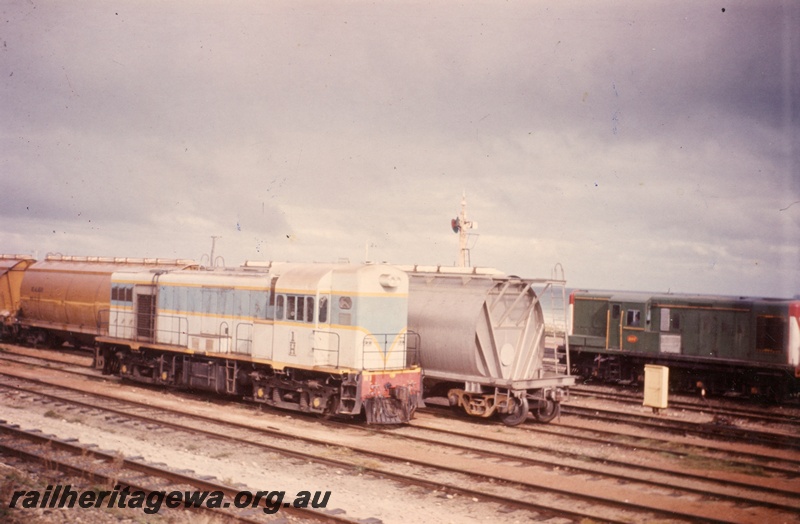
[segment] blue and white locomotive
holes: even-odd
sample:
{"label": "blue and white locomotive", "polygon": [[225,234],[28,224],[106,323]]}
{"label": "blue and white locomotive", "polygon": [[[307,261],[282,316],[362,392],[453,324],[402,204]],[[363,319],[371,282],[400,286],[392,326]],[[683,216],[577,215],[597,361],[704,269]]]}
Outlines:
{"label": "blue and white locomotive", "polygon": [[389,265],[246,263],[242,268],[190,271],[148,271],[115,273],[112,278],[108,335],[98,338],[97,360],[105,371],[135,381],[242,396],[272,406],[323,415],[354,416],[363,413],[369,423],[408,423],[421,400],[421,372],[417,359],[418,340],[407,330],[409,277],[402,271]]}

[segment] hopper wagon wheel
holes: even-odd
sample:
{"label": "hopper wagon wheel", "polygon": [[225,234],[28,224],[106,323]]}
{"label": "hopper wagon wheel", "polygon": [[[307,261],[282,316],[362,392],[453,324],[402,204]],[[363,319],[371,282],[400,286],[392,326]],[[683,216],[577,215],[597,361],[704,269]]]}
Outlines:
{"label": "hopper wagon wheel", "polygon": [[503,423],[508,426],[516,426],[524,422],[527,417],[529,409],[527,398],[524,397],[520,398],[514,398],[514,407],[510,412],[499,415]]}
{"label": "hopper wagon wheel", "polygon": [[544,423],[548,423],[558,416],[560,412],[560,403],[549,399],[548,399],[535,408],[533,411],[534,418],[539,422]]}
{"label": "hopper wagon wheel", "polygon": [[464,417],[468,416],[466,409],[460,403],[459,396],[451,391],[448,395],[448,402],[451,410],[455,415],[460,417]]}

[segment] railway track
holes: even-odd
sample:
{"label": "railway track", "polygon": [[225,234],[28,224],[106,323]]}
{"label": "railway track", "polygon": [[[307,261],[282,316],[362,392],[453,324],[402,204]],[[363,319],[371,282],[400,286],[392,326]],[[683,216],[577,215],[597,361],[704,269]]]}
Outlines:
{"label": "railway track", "polygon": [[[23,430],[19,426],[0,421],[0,450],[5,454],[44,464],[47,468],[107,486],[109,490],[94,490],[91,497],[84,497],[85,491],[77,491],[63,485],[56,493],[51,490],[52,500],[42,499],[42,504],[49,502],[45,507],[54,508],[60,504],[83,508],[127,508],[122,492],[131,495],[131,503],[137,491],[149,495],[137,506],[145,510],[161,510],[164,499],[148,496],[152,493],[177,494],[183,495],[179,502],[167,500],[165,508],[208,512],[224,521],[251,524],[285,522],[285,518],[264,512],[273,508],[247,505],[241,506],[246,497],[239,496],[244,492],[257,493],[241,486],[233,487],[215,480],[173,470],[164,465],[145,462],[139,457],[123,457],[117,453],[105,451],[82,445],[70,439],[62,439],[36,431]],[[316,510],[295,507],[285,502],[282,510],[301,522],[320,522],[336,524],[355,524],[356,521]],[[199,490],[211,494],[207,504],[189,500],[190,494]],[[221,494],[223,498],[215,499],[212,494]],[[209,503],[216,499],[219,506]],[[67,496],[71,491],[75,496]],[[108,493],[100,498],[102,492]]]}
{"label": "railway track", "polygon": [[678,435],[691,435],[718,440],[746,442],[783,449],[800,450],[800,441],[797,434],[770,432],[738,427],[729,423],[714,423],[708,424],[669,419],[662,419],[650,416],[619,411],[615,409],[566,405],[562,407],[562,414],[601,421],[616,423],[624,423],[641,427],[645,427]]}
{"label": "railway track", "polygon": [[[594,484],[600,485],[600,491],[608,491],[607,486],[623,483],[629,486],[628,493],[635,492],[641,501],[641,494],[650,492],[652,497],[660,496],[657,491],[677,490],[676,484],[687,483],[686,478],[666,484],[644,479],[636,479],[634,474],[599,472],[597,467],[586,468],[580,457],[574,455],[570,460],[580,464],[565,464],[563,457],[558,461],[524,458],[522,454],[530,454],[532,446],[513,445],[507,442],[497,441],[490,444],[486,438],[459,447],[452,442],[438,443],[446,433],[430,427],[416,427],[427,421],[416,421],[414,426],[397,430],[378,430],[377,433],[388,433],[394,443],[394,450],[389,445],[389,450],[382,453],[370,452],[373,459],[387,464],[386,468],[355,466],[363,471],[369,470],[370,474],[386,476],[404,462],[411,463],[410,457],[397,456],[398,437],[415,446],[438,446],[440,456],[445,447],[450,449],[449,457],[457,457],[461,463],[468,462],[473,463],[472,483],[479,483],[479,478],[494,484],[506,483],[504,492],[512,491],[513,495],[504,499],[489,496],[486,489],[469,490],[458,484],[446,487],[448,495],[467,496],[504,505],[509,508],[520,508],[519,501],[531,497],[531,493],[525,493],[519,486],[538,492],[549,491],[551,497],[563,497],[568,501],[563,504],[568,509],[583,505],[596,507],[594,513],[577,511],[567,512],[558,510],[558,504],[552,500],[542,504],[529,504],[527,509],[542,514],[553,514],[574,520],[585,518],[613,521],[627,511],[634,515],[633,520],[642,519],[642,512],[651,512],[645,520],[667,517],[680,520],[692,520],[698,518],[713,521],[715,516],[724,515],[726,511],[720,512],[718,497],[728,497],[728,512],[744,504],[754,505],[757,499],[765,503],[759,503],[760,508],[779,514],[797,512],[798,507],[778,502],[781,496],[798,494],[790,489],[782,495],[777,490],[760,490],[750,487],[759,494],[746,498],[720,493],[719,481],[716,487],[706,487],[683,491],[685,497],[694,497],[698,506],[708,508],[717,504],[716,511],[694,514],[686,510],[687,504],[682,504],[682,511],[673,511],[662,508],[657,512],[644,504],[637,508],[633,504],[610,500],[608,496],[593,498],[588,487]],[[446,459],[438,464],[422,461],[414,461],[417,467],[431,468],[435,467],[451,473],[466,474],[461,469],[449,467]],[[363,465],[367,450],[350,447],[348,453],[360,453],[359,458],[354,460],[352,456],[336,463],[342,468],[360,461]],[[376,433],[372,428],[362,428],[349,424],[337,431],[344,433]],[[576,497],[575,483],[582,476],[596,477],[585,482],[583,497]],[[418,486],[442,485],[434,475],[426,485],[418,474],[410,474]],[[225,427],[217,432],[216,438],[220,438],[220,433],[229,439],[233,431],[242,431],[243,428]],[[597,504],[605,504],[609,512],[604,516],[598,516],[596,509]],[[130,416],[132,409],[130,405],[113,416]],[[503,476],[490,472],[500,470],[516,472],[521,474]],[[286,430],[281,430],[270,437],[287,439]],[[401,434],[416,431],[428,431],[427,436]],[[560,489],[558,483],[568,478],[570,487]],[[491,446],[504,446],[507,451],[488,451]],[[461,422],[468,429],[482,426],[471,422]],[[639,476],[653,475],[654,471],[646,472],[639,468]],[[243,437],[251,446],[258,437]],[[302,435],[290,435],[292,441],[302,441]],[[625,470],[625,463],[619,463],[612,466],[620,470]],[[260,428],[255,430],[263,439],[265,430]],[[316,444],[331,446],[331,441],[327,440]],[[208,426],[213,421],[206,419],[201,425]],[[294,458],[310,459],[308,454]],[[546,481],[531,482],[531,479],[546,479]],[[728,518],[717,521],[741,521]],[[64,400],[65,394],[59,393],[58,398]],[[287,445],[282,442],[278,447],[282,449]],[[462,433],[459,439],[468,437]],[[457,436],[451,433],[450,440]],[[525,434],[511,431],[515,435]],[[628,515],[624,520],[632,521]],[[696,478],[693,482],[705,480]],[[365,440],[362,435],[357,440]],[[432,437],[437,431],[439,436]],[[155,424],[151,418],[149,424]],[[107,405],[109,400],[102,400]],[[554,471],[560,472],[555,477]],[[480,465],[487,466],[481,470]],[[514,484],[513,488],[507,487]]]}
{"label": "railway track", "polygon": [[[222,439],[226,442],[258,447],[260,452],[278,453],[293,458],[329,466],[355,469],[362,473],[366,472],[408,485],[437,490],[448,496],[460,496],[498,504],[506,511],[527,510],[537,514],[579,521],[586,518],[599,518],[596,509],[589,513],[574,509],[575,497],[561,508],[525,500],[530,493],[515,490],[508,496],[508,485],[499,489],[494,485],[494,493],[485,489],[471,489],[465,486],[479,476],[496,483],[508,482],[508,480],[488,474],[482,475],[469,474],[442,461],[437,465],[425,460],[419,460],[409,456],[398,456],[396,442],[383,447],[383,451],[339,443],[334,454],[342,458],[330,457],[332,441],[308,436],[301,432],[287,435],[286,431],[272,427],[255,428],[238,424],[222,422],[211,416],[192,415],[182,412],[170,412],[171,423],[165,420],[164,413],[172,410],[102,396],[103,410],[117,420],[134,419],[147,425],[148,429],[155,432],[165,428],[185,432],[194,436],[201,434],[208,438]],[[0,377],[1,387],[11,387],[28,395],[37,395],[54,403],[69,403],[84,409],[97,409],[97,394],[88,402],[72,398],[85,396],[86,392],[59,387],[58,395],[38,391],[35,386],[22,387],[9,384]],[[430,468],[463,475],[462,483],[451,483],[435,474],[422,475],[414,469],[419,467]],[[362,433],[375,433],[367,429],[352,425],[319,421],[319,424]],[[614,513],[622,513],[626,509],[621,504],[603,518],[610,522],[624,522],[613,518]],[[593,501],[588,500],[583,503],[590,509]],[[314,448],[302,450],[310,444]],[[53,384],[40,384],[51,388]],[[187,434],[178,438],[187,438]]]}
{"label": "railway track", "polygon": [[[672,396],[669,401],[669,409],[675,409],[695,413],[704,413],[712,415],[717,419],[723,419],[740,420],[769,426],[786,424],[800,426],[800,407],[796,403],[779,406],[763,406],[751,409],[741,406],[742,401],[718,399],[692,398],[684,396]],[[570,395],[578,398],[607,400],[617,402],[623,405],[629,405],[642,406],[643,394],[618,391],[605,387],[573,386],[570,390]]]}
{"label": "railway track", "polygon": [[[571,453],[523,442],[510,443],[507,439],[493,438],[485,435],[478,437],[474,435],[430,425],[428,420],[416,420],[410,431],[426,430],[431,436],[417,435],[408,438],[425,441],[435,444],[461,448],[464,452],[482,455],[489,460],[515,460],[523,464],[537,465],[545,468],[565,471],[570,475],[602,476],[604,481],[628,484],[641,483],[636,489],[645,491],[657,488],[676,490],[703,497],[709,496],[742,504],[750,504],[757,499],[771,508],[793,512],[800,509],[800,505],[777,502],[780,498],[791,499],[797,496],[796,489],[781,489],[774,486],[766,487],[756,482],[738,482],[730,478],[714,478],[706,474],[697,474],[685,471],[679,467],[666,467],[637,464],[605,457],[595,460],[587,453]],[[737,496],[728,488],[751,490],[750,497]],[[523,458],[522,453],[532,451],[546,455],[538,458]],[[780,475],[792,475],[785,468],[771,471]],[[460,440],[468,439],[471,444],[456,444]],[[504,448],[508,451],[492,451],[494,447]],[[769,500],[777,494],[774,505]]]}

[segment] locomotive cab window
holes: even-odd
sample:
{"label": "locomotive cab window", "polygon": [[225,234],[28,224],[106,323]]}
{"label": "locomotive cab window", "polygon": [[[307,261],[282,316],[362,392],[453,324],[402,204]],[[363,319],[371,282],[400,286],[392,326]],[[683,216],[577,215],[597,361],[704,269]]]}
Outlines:
{"label": "locomotive cab window", "polygon": [[627,310],[626,317],[626,325],[632,327],[639,327],[641,323],[641,312],[638,310]]}
{"label": "locomotive cab window", "polygon": [[305,321],[310,323],[313,322],[314,316],[314,298],[309,296],[305,298],[305,310],[306,308],[305,317]]}
{"label": "locomotive cab window", "polygon": [[[302,297],[298,297],[289,295],[287,297],[286,318],[289,320],[302,320],[302,315],[303,311],[302,306]],[[298,300],[300,302],[300,306],[298,309]],[[299,314],[300,318],[297,318]]]}
{"label": "locomotive cab window", "polygon": [[114,301],[129,302],[133,302],[133,290],[131,287],[121,286],[113,286],[111,290],[111,299]]}
{"label": "locomotive cab window", "polygon": [[612,310],[611,315],[613,319],[617,319],[620,317],[621,311],[621,306],[616,304],[612,306]]}
{"label": "locomotive cab window", "polygon": [[314,297],[309,296],[287,295],[286,298],[286,319],[301,322],[312,323],[314,319]]}
{"label": "locomotive cab window", "polygon": [[275,308],[275,319],[284,319],[285,300],[285,296],[280,294],[277,298]]}
{"label": "locomotive cab window", "polygon": [[784,338],[785,326],[784,319],[780,317],[764,316],[758,316],[756,320],[756,350],[764,352],[782,352],[784,347]]}
{"label": "locomotive cab window", "polygon": [[324,296],[319,298],[319,306],[318,319],[319,323],[327,323],[328,306],[328,302],[327,297]]}

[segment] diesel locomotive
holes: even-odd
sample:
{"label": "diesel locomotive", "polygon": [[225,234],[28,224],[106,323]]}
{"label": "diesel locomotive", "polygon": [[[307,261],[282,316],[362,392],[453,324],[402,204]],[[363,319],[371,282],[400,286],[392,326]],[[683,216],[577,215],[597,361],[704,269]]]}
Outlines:
{"label": "diesel locomotive", "polygon": [[570,294],[568,344],[574,373],[585,378],[631,383],[641,382],[645,363],[670,367],[670,388],[725,395],[767,397],[778,401],[800,393],[800,300],[695,295],[610,292],[579,290]]}
{"label": "diesel locomotive", "polygon": [[98,338],[98,351],[105,370],[138,382],[182,387],[244,397],[272,406],[328,416],[357,416],[363,412],[368,423],[408,423],[421,400],[421,371],[416,358],[417,340],[407,331],[408,278],[401,270],[385,265],[303,264],[273,263],[210,271],[114,273],[112,280],[108,335]]}

